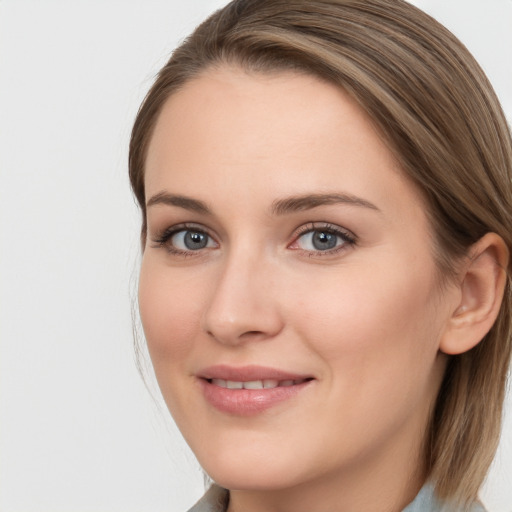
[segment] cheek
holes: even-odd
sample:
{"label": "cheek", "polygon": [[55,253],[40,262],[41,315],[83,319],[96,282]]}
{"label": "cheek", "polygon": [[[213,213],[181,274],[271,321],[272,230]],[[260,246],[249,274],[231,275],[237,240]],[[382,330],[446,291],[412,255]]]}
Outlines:
{"label": "cheek", "polygon": [[[362,434],[368,446],[401,429],[404,425],[411,424],[411,418],[423,425],[431,402],[436,394],[440,377],[437,353],[439,323],[436,312],[434,290],[429,278],[415,278],[412,274],[396,276],[376,270],[359,274],[354,271],[340,279],[315,283],[323,292],[312,294],[294,308],[301,312],[297,319],[301,339],[305,340],[316,357],[323,362],[326,397],[334,406],[329,411],[324,425],[334,425],[335,433],[341,424],[348,439],[360,440]],[[307,296],[304,292],[297,295]]]}
{"label": "cheek", "polygon": [[148,259],[143,260],[139,283],[139,309],[145,336],[156,373],[160,364],[170,364],[174,366],[180,363],[192,348],[192,340],[199,325],[200,312],[197,286],[188,286],[175,277],[172,272],[160,269]]}
{"label": "cheek", "polygon": [[437,344],[441,328],[436,307],[436,289],[434,273],[419,269],[405,272],[401,266],[381,266],[376,265],[370,271],[368,266],[360,272],[353,268],[345,274],[343,270],[336,276],[328,276],[322,280],[316,281],[314,290],[303,290],[296,293],[294,309],[300,312],[300,327],[302,338],[309,341],[313,349],[336,370],[362,378],[366,372],[371,383],[391,369],[400,366],[428,371],[428,362],[433,363],[437,350]]}

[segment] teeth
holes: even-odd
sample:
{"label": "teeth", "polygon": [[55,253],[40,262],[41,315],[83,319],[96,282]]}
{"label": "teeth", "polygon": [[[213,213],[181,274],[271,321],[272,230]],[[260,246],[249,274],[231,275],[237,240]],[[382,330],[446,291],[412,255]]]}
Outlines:
{"label": "teeth", "polygon": [[264,382],[262,381],[248,381],[243,383],[243,388],[246,389],[263,389],[264,385]]}
{"label": "teeth", "polygon": [[239,381],[232,381],[221,379],[212,379],[211,383],[220,387],[230,389],[270,389],[278,387],[287,387],[299,384],[305,381],[303,379],[295,380],[288,380],[280,381],[273,379],[269,379],[243,382]]}

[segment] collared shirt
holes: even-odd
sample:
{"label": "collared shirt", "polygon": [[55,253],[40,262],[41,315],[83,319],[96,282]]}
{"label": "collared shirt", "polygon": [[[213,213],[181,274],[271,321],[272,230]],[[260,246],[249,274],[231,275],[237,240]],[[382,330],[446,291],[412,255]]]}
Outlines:
{"label": "collared shirt", "polygon": [[[436,498],[433,487],[427,483],[420,491],[416,497],[402,512],[463,512],[458,508],[443,502]],[[205,494],[188,512],[226,512],[229,500],[229,491],[216,485],[212,485]],[[470,508],[468,512],[485,512],[485,510],[479,503],[474,503]]]}

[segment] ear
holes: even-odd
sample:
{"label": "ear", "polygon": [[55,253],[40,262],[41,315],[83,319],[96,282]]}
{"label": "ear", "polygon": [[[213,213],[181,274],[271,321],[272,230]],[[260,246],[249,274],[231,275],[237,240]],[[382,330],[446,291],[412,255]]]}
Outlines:
{"label": "ear", "polygon": [[509,252],[506,244],[500,236],[494,233],[488,233],[471,247],[468,254],[468,259],[462,263],[459,278],[459,284],[458,303],[449,319],[448,324],[440,343],[440,350],[445,353],[453,355],[460,354],[469,350],[478,344],[490,330],[498,315],[502,301],[507,278],[506,271],[509,259]]}

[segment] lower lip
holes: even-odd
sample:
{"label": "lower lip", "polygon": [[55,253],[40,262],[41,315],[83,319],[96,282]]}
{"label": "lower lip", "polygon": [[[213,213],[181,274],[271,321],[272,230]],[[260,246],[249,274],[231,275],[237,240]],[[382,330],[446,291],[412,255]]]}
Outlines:
{"label": "lower lip", "polygon": [[231,389],[225,388],[215,385],[204,379],[200,379],[200,382],[204,396],[208,402],[221,412],[241,416],[249,416],[258,414],[280,403],[292,398],[302,391],[311,384],[311,380],[305,381],[299,384],[288,386],[279,386],[275,388],[253,389]]}

